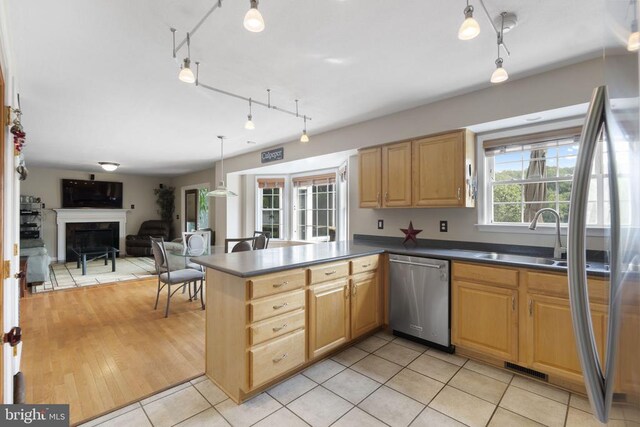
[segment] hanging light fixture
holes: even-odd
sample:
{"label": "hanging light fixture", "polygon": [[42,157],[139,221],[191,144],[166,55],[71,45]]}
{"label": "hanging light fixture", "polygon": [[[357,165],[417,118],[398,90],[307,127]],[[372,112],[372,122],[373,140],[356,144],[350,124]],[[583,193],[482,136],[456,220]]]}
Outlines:
{"label": "hanging light fixture", "polygon": [[261,14],[258,9],[258,0],[250,0],[250,9],[246,14],[244,18],[244,26],[248,31],[253,32],[261,32],[265,29],[265,25],[264,20]]}
{"label": "hanging light fixture", "polygon": [[207,197],[215,197],[222,198],[238,196],[235,192],[228,190],[225,184],[224,163],[224,154],[223,147],[225,136],[217,136],[220,140],[221,144],[221,179],[216,189],[208,193],[207,192]]}
{"label": "hanging light fixture", "polygon": [[304,127],[303,132],[300,138],[300,142],[306,143],[309,142],[310,139],[308,135],[307,136],[306,119],[306,114],[304,117]]}
{"label": "hanging light fixture", "polygon": [[188,55],[183,61],[183,65],[179,74],[179,79],[184,82],[192,84],[195,83],[196,79],[190,67],[191,60],[190,59],[190,35],[187,31],[187,41]]}
{"label": "hanging light fixture", "polygon": [[640,49],[640,32],[638,31],[637,8],[637,0],[630,0],[633,5],[633,19],[631,25],[631,33],[628,38],[627,46],[627,50],[631,52],[636,51]]}
{"label": "hanging light fixture", "polygon": [[120,165],[119,163],[111,162],[98,162],[98,163],[102,168],[104,170],[108,172],[112,172],[116,170]]}
{"label": "hanging light fixture", "polygon": [[250,130],[254,130],[255,128],[255,126],[252,120],[252,100],[253,99],[249,98],[249,110],[248,119],[246,123],[245,124],[245,129]]}
{"label": "hanging light fixture", "polygon": [[467,5],[464,12],[465,19],[461,25],[458,32],[458,38],[461,40],[470,40],[478,36],[480,32],[480,27],[477,21],[473,17],[473,13],[474,9],[473,6],[469,5],[469,1],[467,0]]}
{"label": "hanging light fixture", "polygon": [[501,12],[501,27],[500,31],[497,36],[498,57],[495,62],[496,66],[496,70],[492,74],[490,79],[491,83],[497,84],[506,81],[509,77],[507,72],[505,68],[503,68],[503,60],[500,56],[500,49],[503,42],[504,28],[504,18],[507,12]]}

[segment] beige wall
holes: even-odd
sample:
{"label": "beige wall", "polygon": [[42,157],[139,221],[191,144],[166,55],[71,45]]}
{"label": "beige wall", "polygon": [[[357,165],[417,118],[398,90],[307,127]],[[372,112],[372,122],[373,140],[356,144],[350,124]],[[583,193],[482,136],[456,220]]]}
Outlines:
{"label": "beige wall", "polygon": [[[43,235],[47,249],[51,257],[57,258],[57,236],[56,213],[52,209],[61,208],[62,200],[61,179],[89,179],[89,173],[69,170],[46,168],[30,167],[28,179],[21,184],[21,194],[40,197],[45,206],[45,210],[43,214]],[[95,179],[102,181],[115,181],[123,183],[123,208],[131,210],[127,213],[126,234],[136,234],[143,221],[151,219],[159,219],[154,191],[160,183],[169,184],[171,180],[165,177],[153,177],[112,173],[95,173]],[[136,205],[134,209],[129,209],[132,204]],[[122,252],[126,248],[120,248]]]}
{"label": "beige wall", "polygon": [[[494,121],[588,102],[594,87],[604,82],[603,60],[595,59],[497,85],[397,113],[316,135],[310,128],[311,142],[306,144],[295,141],[285,144],[285,162],[310,157],[380,144]],[[354,204],[357,200],[357,181],[351,178],[350,189],[350,199],[351,207],[349,217],[351,233],[377,234],[375,219],[380,218],[386,220],[384,233],[389,233],[418,215],[425,220],[414,221],[414,225],[431,230],[439,219],[448,219],[451,232],[439,233],[438,238],[457,240],[513,241],[513,237],[503,234],[480,233],[474,230],[477,219],[475,209],[463,210],[452,209],[426,210],[392,210],[379,211],[358,209]],[[260,167],[260,150],[225,160],[225,171],[229,173]],[[226,203],[223,199],[216,208],[215,227],[219,236],[227,235],[227,218]],[[523,239],[523,244],[546,244],[548,239],[539,236]],[[353,165],[349,174],[353,178],[356,171]],[[420,235],[427,238],[427,232]]]}
{"label": "beige wall", "polygon": [[[176,197],[175,201],[176,211],[174,215],[174,232],[177,235],[184,231],[184,220],[182,215],[185,215],[181,212],[184,195],[184,189],[194,188],[194,186],[198,186],[204,183],[211,190],[215,187],[214,172],[214,168],[211,168],[176,177],[173,177],[170,181],[170,185],[174,187]],[[214,220],[214,208],[215,198],[209,198],[209,219],[210,227],[213,228]],[[179,219],[176,217],[180,215]]]}

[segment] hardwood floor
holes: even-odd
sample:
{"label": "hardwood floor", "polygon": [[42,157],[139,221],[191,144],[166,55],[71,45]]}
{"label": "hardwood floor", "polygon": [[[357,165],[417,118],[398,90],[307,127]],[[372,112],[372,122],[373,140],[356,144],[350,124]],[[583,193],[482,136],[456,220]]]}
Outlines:
{"label": "hardwood floor", "polygon": [[35,295],[21,300],[21,319],[23,334],[22,367],[26,381],[26,403],[70,403],[71,423],[75,424],[125,405],[204,373],[204,338],[205,312],[201,310],[199,301],[188,302],[188,296],[178,293],[172,298],[169,318],[163,318],[167,292],[161,294],[158,310],[154,310],[156,279],[147,279]]}

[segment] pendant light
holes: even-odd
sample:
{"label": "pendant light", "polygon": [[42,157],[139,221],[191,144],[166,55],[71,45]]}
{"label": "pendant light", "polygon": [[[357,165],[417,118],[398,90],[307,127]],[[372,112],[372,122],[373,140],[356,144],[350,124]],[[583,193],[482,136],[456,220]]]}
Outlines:
{"label": "pendant light", "polygon": [[228,190],[225,184],[224,163],[224,154],[223,147],[225,136],[217,136],[220,140],[221,144],[221,179],[216,189],[207,193],[207,197],[215,197],[222,198],[238,196],[235,192]]}
{"label": "pendant light", "polygon": [[250,0],[250,9],[246,14],[244,18],[244,26],[248,31],[253,32],[261,32],[265,29],[265,25],[264,20],[261,14],[258,9],[258,0]]}
{"label": "pendant light", "polygon": [[500,48],[502,44],[503,40],[504,30],[504,18],[507,12],[501,12],[501,27],[500,31],[497,36],[498,57],[495,62],[496,66],[496,70],[492,74],[490,79],[491,83],[497,84],[506,81],[509,77],[507,72],[505,68],[503,68],[503,60],[500,56]]}
{"label": "pendant light", "polygon": [[632,0],[633,6],[633,20],[631,24],[631,33],[628,38],[627,46],[627,50],[631,52],[638,51],[640,48],[640,32],[638,31],[637,8],[637,4],[636,0]]}
{"label": "pendant light", "polygon": [[306,114],[304,117],[304,129],[302,134],[300,138],[300,142],[306,143],[310,141],[308,134],[307,136],[306,121]]}
{"label": "pendant light", "polygon": [[467,0],[467,5],[464,12],[465,19],[461,25],[458,32],[458,38],[461,40],[470,40],[478,36],[480,32],[480,27],[477,21],[473,17],[473,13],[474,9],[473,6],[469,5],[469,1]]}
{"label": "pendant light", "polygon": [[120,165],[119,163],[111,162],[98,162],[98,163],[102,168],[104,170],[108,172],[112,172],[116,170]]}
{"label": "pendant light", "polygon": [[254,130],[255,128],[255,126],[252,120],[252,101],[250,97],[249,100],[249,110],[248,119],[246,123],[245,124],[245,129],[250,130]]}
{"label": "pendant light", "polygon": [[190,35],[191,34],[187,33],[187,41],[188,55],[183,61],[183,65],[179,74],[179,79],[186,83],[193,84],[196,80],[194,75],[190,67]]}

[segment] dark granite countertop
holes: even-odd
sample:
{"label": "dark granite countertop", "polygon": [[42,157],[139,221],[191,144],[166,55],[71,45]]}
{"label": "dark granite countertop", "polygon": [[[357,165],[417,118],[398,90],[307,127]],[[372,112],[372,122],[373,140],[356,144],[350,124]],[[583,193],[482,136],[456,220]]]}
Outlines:
{"label": "dark granite countertop", "polygon": [[[553,265],[544,265],[513,260],[495,260],[478,257],[494,250],[466,249],[430,247],[421,242],[418,247],[406,247],[393,241],[356,240],[356,241],[322,243],[269,249],[265,250],[212,255],[193,258],[194,262],[210,268],[241,277],[250,277],[319,264],[386,252],[395,254],[426,257],[449,260],[458,260],[489,264],[529,268],[560,272],[567,272],[566,268]],[[608,270],[602,261],[588,261],[590,266],[587,270],[588,275],[601,276],[608,276]],[[501,251],[505,253],[513,252]]]}

